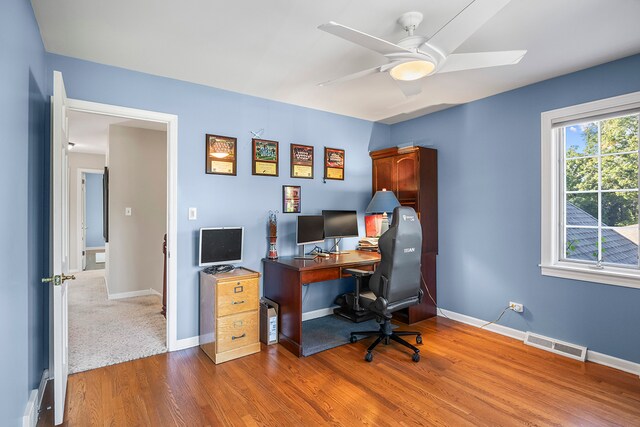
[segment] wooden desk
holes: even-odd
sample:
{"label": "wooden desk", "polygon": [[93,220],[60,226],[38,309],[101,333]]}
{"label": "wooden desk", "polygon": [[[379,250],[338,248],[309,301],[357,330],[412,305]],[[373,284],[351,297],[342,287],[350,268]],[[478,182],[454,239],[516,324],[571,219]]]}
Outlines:
{"label": "wooden desk", "polygon": [[302,347],[302,286],[307,284],[338,279],[351,276],[343,270],[350,268],[357,268],[365,270],[373,270],[380,259],[380,254],[374,252],[354,251],[340,255],[332,255],[327,258],[319,257],[314,260],[302,260],[291,257],[282,257],[276,260],[263,259],[264,273],[263,292],[265,297],[275,301],[280,305],[279,315],[280,339],[281,344],[300,358]]}

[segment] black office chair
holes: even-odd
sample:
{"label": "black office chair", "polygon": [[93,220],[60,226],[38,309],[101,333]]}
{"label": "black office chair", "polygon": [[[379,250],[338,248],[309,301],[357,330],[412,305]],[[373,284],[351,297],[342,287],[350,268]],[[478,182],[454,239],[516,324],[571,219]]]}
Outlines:
{"label": "black office chair", "polygon": [[401,309],[421,303],[423,296],[421,288],[421,256],[422,234],[420,223],[414,210],[409,207],[399,206],[394,209],[392,223],[388,231],[379,238],[379,247],[381,254],[381,260],[374,273],[356,270],[352,271],[357,280],[363,280],[370,275],[368,287],[372,292],[360,294],[360,305],[376,314],[376,318],[380,324],[380,330],[374,331],[351,332],[351,343],[358,341],[357,336],[377,336],[376,340],[369,347],[365,356],[366,361],[371,362],[373,358],[372,350],[384,339],[385,344],[389,344],[391,340],[399,343],[413,350],[412,360],[417,363],[420,359],[419,349],[400,337],[415,335],[417,344],[422,344],[422,337],[420,332],[401,331],[394,332],[391,327],[392,313]]}

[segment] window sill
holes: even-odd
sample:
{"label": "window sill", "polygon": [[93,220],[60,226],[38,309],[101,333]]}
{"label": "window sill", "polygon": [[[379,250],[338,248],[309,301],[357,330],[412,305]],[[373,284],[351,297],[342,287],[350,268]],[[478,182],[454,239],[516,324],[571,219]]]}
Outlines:
{"label": "window sill", "polygon": [[640,270],[631,271],[627,269],[606,266],[602,269],[596,269],[586,265],[577,265],[570,263],[559,262],[552,265],[540,265],[542,275],[578,280],[625,287],[640,289]]}

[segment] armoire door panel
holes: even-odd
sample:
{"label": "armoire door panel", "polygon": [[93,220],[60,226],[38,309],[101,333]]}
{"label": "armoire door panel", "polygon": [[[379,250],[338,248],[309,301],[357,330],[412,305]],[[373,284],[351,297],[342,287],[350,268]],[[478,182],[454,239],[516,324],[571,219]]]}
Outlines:
{"label": "armoire door panel", "polygon": [[395,156],[395,174],[395,181],[397,184],[397,195],[400,200],[417,200],[418,196],[418,177],[417,168],[418,164],[417,153]]}
{"label": "armoire door panel", "polygon": [[392,191],[397,195],[397,185],[394,178],[395,174],[394,171],[395,165],[393,157],[376,160],[374,163],[373,172],[373,193],[385,189]]}

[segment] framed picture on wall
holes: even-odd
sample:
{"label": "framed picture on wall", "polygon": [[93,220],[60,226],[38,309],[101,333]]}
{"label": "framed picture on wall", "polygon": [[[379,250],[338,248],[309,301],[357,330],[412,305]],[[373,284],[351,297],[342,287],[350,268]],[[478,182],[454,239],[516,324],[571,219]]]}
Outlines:
{"label": "framed picture on wall", "polygon": [[344,180],[345,152],[345,150],[333,148],[325,147],[324,150],[324,179],[340,180]]}
{"label": "framed picture on wall", "polygon": [[301,186],[295,186],[283,185],[283,213],[301,213]]}
{"label": "framed picture on wall", "polygon": [[278,141],[273,141],[253,138],[252,141],[252,175],[278,176]]}
{"label": "framed picture on wall", "polygon": [[237,138],[207,134],[206,137],[206,174],[232,175],[237,175]]}
{"label": "framed picture on wall", "polygon": [[313,179],[314,146],[292,144],[290,145],[291,153],[291,157],[290,161],[291,167],[291,178],[300,178]]}

